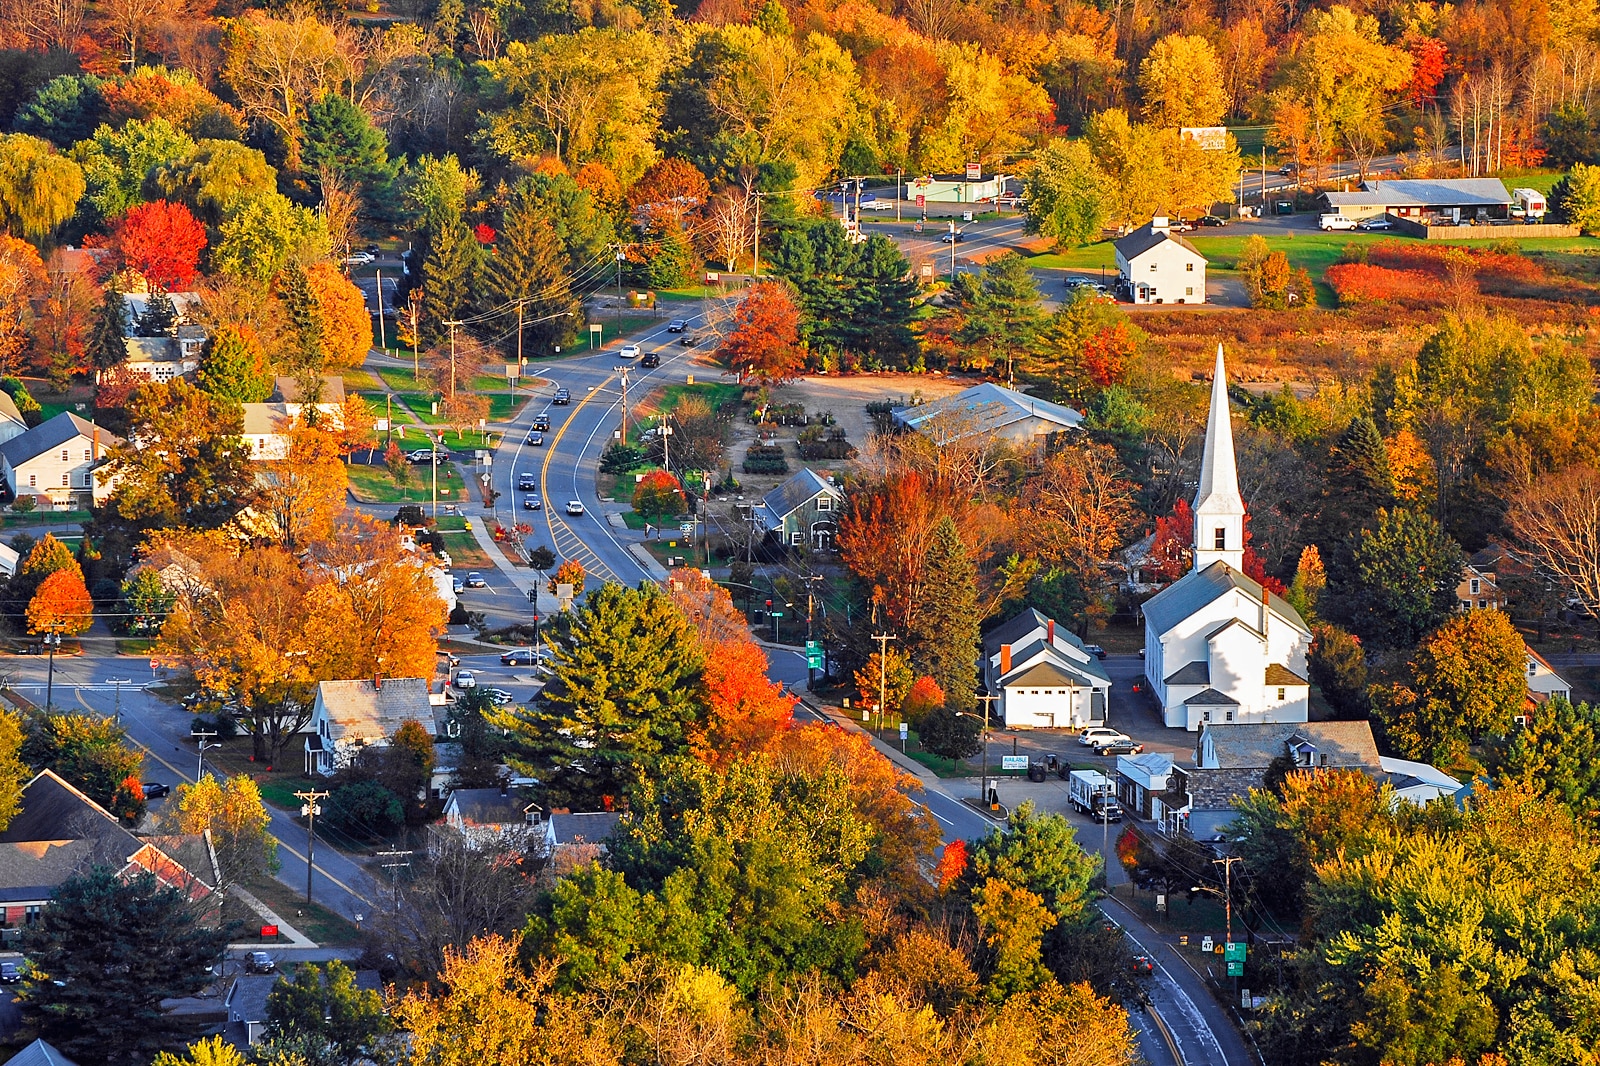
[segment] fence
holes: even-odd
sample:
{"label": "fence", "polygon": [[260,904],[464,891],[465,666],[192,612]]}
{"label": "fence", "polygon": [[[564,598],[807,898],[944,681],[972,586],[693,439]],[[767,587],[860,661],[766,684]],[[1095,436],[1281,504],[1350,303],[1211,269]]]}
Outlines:
{"label": "fence", "polygon": [[1491,240],[1508,239],[1515,240],[1546,237],[1572,238],[1580,236],[1580,228],[1572,225],[1540,224],[1505,224],[1445,226],[1429,225],[1416,220],[1390,215],[1397,232],[1427,240]]}

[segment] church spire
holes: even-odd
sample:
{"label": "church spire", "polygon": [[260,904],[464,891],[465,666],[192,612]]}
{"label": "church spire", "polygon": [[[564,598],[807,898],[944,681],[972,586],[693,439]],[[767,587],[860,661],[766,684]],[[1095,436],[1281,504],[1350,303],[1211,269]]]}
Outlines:
{"label": "church spire", "polygon": [[1195,570],[1202,570],[1219,560],[1241,571],[1243,566],[1243,523],[1245,510],[1238,484],[1222,345],[1218,344],[1199,483],[1193,507],[1195,526]]}

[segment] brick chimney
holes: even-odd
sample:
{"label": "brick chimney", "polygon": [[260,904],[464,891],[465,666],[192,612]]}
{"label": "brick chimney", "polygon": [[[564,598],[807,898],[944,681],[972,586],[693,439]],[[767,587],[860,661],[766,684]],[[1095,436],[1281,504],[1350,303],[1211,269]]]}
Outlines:
{"label": "brick chimney", "polygon": [[1055,619],[1047,619],[1047,643],[1053,648],[1055,636]]}
{"label": "brick chimney", "polygon": [[1000,675],[1003,676],[1010,672],[1012,659],[1012,645],[1008,644],[1002,644],[1000,650]]}
{"label": "brick chimney", "polygon": [[381,691],[382,681],[382,677],[381,673],[375,673],[374,678],[374,685],[375,691]]}

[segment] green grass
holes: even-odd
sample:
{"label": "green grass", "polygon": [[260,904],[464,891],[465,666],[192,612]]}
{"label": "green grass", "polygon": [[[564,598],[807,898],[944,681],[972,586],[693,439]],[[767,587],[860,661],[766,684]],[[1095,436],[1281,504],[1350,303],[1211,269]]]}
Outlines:
{"label": "green grass", "polygon": [[377,372],[383,383],[389,389],[396,392],[416,391],[427,381],[425,374],[414,378],[411,368],[389,367],[380,367]]}
{"label": "green grass", "polygon": [[[490,555],[480,546],[471,532],[441,532],[446,551],[451,555],[452,570],[489,570],[494,568],[496,564]],[[445,519],[440,518],[441,526]]]}
{"label": "green grass", "polygon": [[403,405],[386,402],[389,394],[381,392],[362,392],[357,394],[365,401],[375,417],[389,417],[394,425],[415,425],[415,420]]}
{"label": "green grass", "polygon": [[290,811],[298,811],[302,804],[301,800],[293,795],[297,791],[306,791],[313,787],[313,782],[308,778],[297,775],[274,773],[269,775],[257,773],[258,786],[264,801],[280,809]]}
{"label": "green grass", "polygon": [[644,530],[650,524],[644,516],[634,511],[630,510],[622,513],[622,517],[625,524],[629,529],[640,531]]}
{"label": "green grass", "polygon": [[[427,502],[432,498],[431,476],[426,466],[409,466],[413,474],[404,489],[397,486],[386,466],[348,464],[346,468],[352,494],[363,503]],[[454,502],[464,499],[462,479],[452,466],[442,465],[439,469],[438,487],[439,499]]]}
{"label": "green grass", "polygon": [[593,350],[597,351],[629,334],[652,328],[660,324],[665,315],[632,313],[618,317],[612,312],[603,314],[590,324],[602,326],[602,332],[595,336],[598,344],[592,349],[589,344],[590,333],[587,327],[580,328],[579,335],[566,354],[572,354]]}
{"label": "green grass", "polygon": [[246,885],[247,889],[284,920],[321,946],[354,946],[360,943],[360,934],[355,926],[334,912],[316,903],[307,904],[302,895],[276,879],[262,877]]}
{"label": "green grass", "polygon": [[156,642],[149,638],[119,638],[116,642],[117,654],[144,656],[148,654]]}
{"label": "green grass", "polygon": [[341,375],[346,392],[368,391],[382,388],[382,383],[370,373],[364,370],[350,370]]}
{"label": "green grass", "polygon": [[656,408],[663,413],[672,411],[686,397],[692,395],[703,397],[714,410],[727,402],[741,399],[743,395],[743,386],[731,383],[700,383],[693,385],[676,385],[665,387]]}
{"label": "green grass", "polygon": [[1500,175],[1508,190],[1518,188],[1531,188],[1548,197],[1554,185],[1564,176],[1564,172],[1553,170],[1541,171],[1506,171]]}
{"label": "green grass", "polygon": [[[8,511],[0,521],[0,527],[8,529],[22,529],[32,533],[36,528],[41,536],[46,532],[54,533],[61,540],[66,527],[80,525],[90,519],[90,511],[71,511],[37,510],[25,514]],[[75,532],[72,536],[80,535]]]}

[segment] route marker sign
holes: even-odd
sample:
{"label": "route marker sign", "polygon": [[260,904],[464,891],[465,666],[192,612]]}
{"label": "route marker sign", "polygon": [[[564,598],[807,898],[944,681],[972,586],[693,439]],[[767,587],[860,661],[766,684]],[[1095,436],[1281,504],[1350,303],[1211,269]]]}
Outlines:
{"label": "route marker sign", "polygon": [[806,656],[808,669],[822,669],[824,655],[820,641],[808,640],[806,644]]}
{"label": "route marker sign", "polygon": [[1224,957],[1226,961],[1244,963],[1247,953],[1247,945],[1243,942],[1227,942],[1224,948]]}

